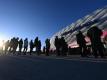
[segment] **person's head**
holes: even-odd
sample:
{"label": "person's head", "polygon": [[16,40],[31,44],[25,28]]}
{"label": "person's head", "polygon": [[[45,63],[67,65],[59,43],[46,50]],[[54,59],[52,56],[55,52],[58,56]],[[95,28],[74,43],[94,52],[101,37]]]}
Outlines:
{"label": "person's head", "polygon": [[38,36],[35,38],[38,39]]}
{"label": "person's head", "polygon": [[15,39],[19,40],[19,37],[18,37]]}
{"label": "person's head", "polygon": [[64,37],[61,37],[61,39],[64,39]]}
{"label": "person's head", "polygon": [[15,39],[15,37],[12,38]]}
{"label": "person's head", "polygon": [[58,36],[57,36],[54,38],[58,39]]}
{"label": "person's head", "polygon": [[83,33],[79,30],[78,29],[77,34],[81,34]]}
{"label": "person's head", "polygon": [[28,38],[24,39],[27,40],[28,40]]}
{"label": "person's head", "polygon": [[48,40],[50,41],[49,37]]}
{"label": "person's head", "polygon": [[33,42],[33,40],[30,41]]}
{"label": "person's head", "polygon": [[79,33],[83,33],[80,31],[79,29]]}

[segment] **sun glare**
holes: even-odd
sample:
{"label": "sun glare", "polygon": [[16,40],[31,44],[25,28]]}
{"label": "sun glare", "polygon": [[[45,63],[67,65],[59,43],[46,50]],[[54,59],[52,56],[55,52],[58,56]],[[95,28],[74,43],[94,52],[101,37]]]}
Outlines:
{"label": "sun glare", "polygon": [[3,47],[4,41],[2,40],[0,40],[0,47]]}
{"label": "sun glare", "polygon": [[5,35],[4,37],[1,33],[0,35],[0,48],[2,48],[3,47],[6,40],[7,40]]}

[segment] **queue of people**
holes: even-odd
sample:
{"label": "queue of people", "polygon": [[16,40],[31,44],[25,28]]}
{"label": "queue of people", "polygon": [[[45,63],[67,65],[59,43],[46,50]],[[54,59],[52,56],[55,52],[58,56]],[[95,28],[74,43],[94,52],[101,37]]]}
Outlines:
{"label": "queue of people", "polygon": [[[22,37],[20,40],[18,37],[13,37],[12,39],[5,42],[3,46],[5,47],[3,48],[2,49],[2,53],[7,54],[11,53],[14,54],[21,55],[21,54],[25,55],[29,53],[29,55],[32,55],[32,53],[36,53],[37,55],[41,55],[39,54],[43,53],[41,49],[42,44],[41,43],[41,39],[40,41],[38,37],[37,37],[33,40],[28,41],[28,38],[25,38],[23,41]],[[49,56],[50,48],[50,39],[46,39],[45,44],[46,44],[45,48],[46,47],[44,51],[45,55],[48,56]]]}
{"label": "queue of people", "polygon": [[[58,56],[66,56],[68,55],[70,51],[70,46],[68,49],[68,45],[65,39],[63,38],[65,37],[60,37],[60,39],[57,35],[55,38],[54,45],[56,49],[53,52],[50,48],[51,44],[50,41],[51,40],[47,38],[45,41],[45,46],[43,48],[43,52],[41,49],[42,44],[41,43],[41,39],[40,41],[38,37],[37,36],[34,40],[30,40],[30,42],[29,42],[27,37],[24,41],[21,37],[21,39],[15,37],[10,40],[6,41],[4,45],[4,52],[5,54],[10,53],[21,55],[21,54],[26,55],[28,53],[28,49],[30,49],[29,51],[29,55],[31,55],[34,51],[37,55],[41,55],[39,54],[43,53],[47,56],[51,55],[50,54],[50,53],[54,53]],[[105,48],[102,41],[101,40],[101,35],[103,34],[102,30],[101,30],[96,26],[93,27],[91,27],[87,32],[87,37],[89,37],[89,38],[91,42],[91,43],[90,47],[87,47],[87,43],[85,39],[85,37],[81,31],[78,31],[77,36],[76,34],[76,39],[77,43],[79,46],[79,50],[75,50],[82,56],[80,57],[89,57],[90,52],[96,59],[98,56],[102,56],[100,57],[103,58],[105,57],[104,52],[105,52]],[[107,35],[104,39],[105,44],[107,47]],[[73,51],[70,53],[74,53]]]}
{"label": "queue of people", "polygon": [[[58,38],[58,36],[55,37],[55,41],[54,44],[56,48],[56,52],[58,56],[62,55],[66,56],[68,52],[68,55],[70,51],[72,54],[76,52],[82,56],[80,57],[90,57],[88,56],[93,55],[96,59],[99,55],[101,58],[105,58],[105,54],[106,50],[103,43],[101,39],[101,37],[103,34],[102,30],[97,27],[98,26],[94,26],[92,27],[87,31],[87,35],[85,36],[83,34],[81,31],[78,31],[76,35],[76,39],[78,46],[79,46],[75,52],[73,52],[73,48],[68,47],[70,48],[68,48],[67,42],[65,41],[64,37]],[[86,36],[87,37],[90,39],[91,45],[89,45],[91,46],[87,45],[87,41],[85,39]],[[105,35],[105,42],[104,40],[106,47],[107,45],[107,38]]]}
{"label": "queue of people", "polygon": [[56,36],[54,44],[56,48],[56,55],[58,56],[62,55],[63,56],[67,56],[68,46],[67,42],[65,41],[64,37],[58,38],[58,36]]}
{"label": "queue of people", "polygon": [[[89,38],[91,42],[91,45],[92,53],[96,59],[99,55],[102,59],[103,58],[106,57],[104,55],[105,49],[103,43],[101,39],[102,34],[103,34],[102,30],[97,27],[98,26],[94,26],[92,27],[87,31],[87,35]],[[86,46],[86,42],[85,37],[80,30],[79,33],[77,35],[77,42],[80,48],[81,57],[82,56],[86,56],[87,58],[87,54],[88,50]]]}
{"label": "queue of people", "polygon": [[[22,52],[24,56],[25,54],[26,56],[27,51],[28,53],[28,48],[30,49],[29,52],[30,56],[32,53],[34,48],[36,48],[36,51],[34,52],[40,52],[41,48],[41,42],[42,41],[38,40],[35,42],[34,40],[34,43],[32,39],[29,43],[28,40],[28,39],[27,37],[24,41],[21,37],[20,41],[19,38],[13,37],[12,39],[5,42],[4,45],[4,53],[6,54],[11,53],[16,54],[16,52],[17,50],[17,54],[20,55],[21,55]],[[36,40],[36,39],[35,38],[35,40]],[[29,46],[30,47],[28,47],[28,46]]]}

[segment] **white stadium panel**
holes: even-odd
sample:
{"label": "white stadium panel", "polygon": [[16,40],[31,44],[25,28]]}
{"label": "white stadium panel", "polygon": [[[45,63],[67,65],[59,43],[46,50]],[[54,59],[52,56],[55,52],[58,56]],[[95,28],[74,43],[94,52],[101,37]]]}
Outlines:
{"label": "white stadium panel", "polygon": [[76,26],[77,27],[78,26],[82,23],[82,19],[79,19],[76,23],[75,27]]}
{"label": "white stadium panel", "polygon": [[86,31],[87,28],[85,27],[80,30],[82,32]]}
{"label": "white stadium panel", "polygon": [[70,25],[70,30],[74,29],[75,27],[75,23],[72,23],[72,25]]}
{"label": "white stadium panel", "polygon": [[98,15],[101,14],[99,13],[103,11],[103,9],[99,9],[98,11],[93,13],[94,14],[93,17],[92,21],[96,19],[98,19]]}
{"label": "white stadium panel", "polygon": [[95,14],[99,14],[97,13],[101,12],[102,9],[97,9],[97,10],[92,13]]}
{"label": "white stadium panel", "polygon": [[101,19],[107,17],[107,13],[106,15],[107,11],[107,9],[105,15],[102,16]]}
{"label": "white stadium panel", "polygon": [[102,11],[92,19],[98,19],[102,17],[102,15],[103,17],[106,12],[103,8]]}
{"label": "white stadium panel", "polygon": [[67,26],[65,30],[64,31],[64,32],[69,31],[70,27],[71,26]]}
{"label": "white stadium panel", "polygon": [[106,21],[101,24],[99,26],[100,29],[106,29],[107,27],[107,21]]}

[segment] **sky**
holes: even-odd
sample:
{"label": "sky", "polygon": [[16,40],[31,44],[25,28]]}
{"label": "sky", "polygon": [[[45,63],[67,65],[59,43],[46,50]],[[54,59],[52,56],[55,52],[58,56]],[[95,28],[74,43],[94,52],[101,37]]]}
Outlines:
{"label": "sky", "polygon": [[107,0],[0,0],[0,38],[1,40],[4,39],[6,40],[11,38],[15,36],[16,37],[22,38],[25,39],[26,37],[30,39],[34,39],[37,35],[42,42],[43,45],[46,38],[50,38],[57,32],[68,25],[69,25],[73,22],[74,22],[79,19],[96,10],[97,9],[101,8],[107,5]]}

